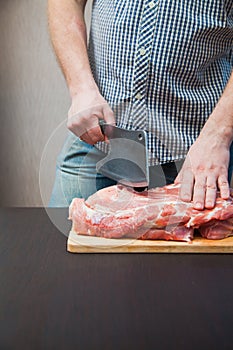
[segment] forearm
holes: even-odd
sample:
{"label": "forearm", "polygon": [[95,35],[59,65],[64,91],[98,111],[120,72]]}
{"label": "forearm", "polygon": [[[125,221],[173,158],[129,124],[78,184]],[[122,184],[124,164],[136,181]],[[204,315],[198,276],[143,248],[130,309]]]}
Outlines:
{"label": "forearm", "polygon": [[58,60],[66,80],[72,98],[83,89],[97,89],[94,79],[92,75],[89,63],[87,51],[87,38],[84,14],[85,5],[87,0],[48,0],[48,13],[49,27],[52,43]]}
{"label": "forearm", "polygon": [[68,117],[67,126],[69,130],[86,142],[92,145],[99,141],[104,141],[105,138],[99,126],[99,120],[102,119],[111,124],[115,124],[115,118],[113,112],[107,102],[101,94],[92,74],[87,53],[87,39],[86,28],[84,18],[84,11],[87,0],[48,0],[48,11],[49,27],[53,46],[59,62],[67,82],[71,97],[71,106],[68,112]]}
{"label": "forearm", "polygon": [[209,133],[213,133],[214,130],[217,138],[219,136],[220,141],[225,143],[229,147],[233,139],[233,70],[232,73],[224,91],[215,108],[206,123],[201,132],[200,136],[201,138],[204,134],[205,138]]}

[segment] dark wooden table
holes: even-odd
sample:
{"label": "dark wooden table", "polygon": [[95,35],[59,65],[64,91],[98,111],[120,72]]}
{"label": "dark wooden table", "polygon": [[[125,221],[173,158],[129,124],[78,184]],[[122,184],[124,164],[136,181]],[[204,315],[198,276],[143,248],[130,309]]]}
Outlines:
{"label": "dark wooden table", "polygon": [[[233,349],[233,255],[169,254],[73,254],[66,252],[66,237],[51,222],[44,209],[34,208],[0,209],[0,350],[21,349],[57,349],[85,349],[211,349]],[[63,224],[68,234],[67,209],[52,209]]]}

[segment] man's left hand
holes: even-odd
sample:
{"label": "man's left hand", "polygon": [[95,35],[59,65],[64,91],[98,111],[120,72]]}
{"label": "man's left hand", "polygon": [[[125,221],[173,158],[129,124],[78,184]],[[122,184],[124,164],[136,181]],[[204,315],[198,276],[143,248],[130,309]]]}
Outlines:
{"label": "man's left hand", "polygon": [[205,208],[212,209],[215,205],[217,189],[219,190],[222,198],[225,199],[229,198],[228,168],[229,162],[229,146],[221,138],[217,133],[215,128],[215,131],[201,134],[196,141],[190,148],[185,161],[180,172],[176,178],[175,183],[181,183],[180,199],[188,202],[193,200],[194,208],[201,210]]}

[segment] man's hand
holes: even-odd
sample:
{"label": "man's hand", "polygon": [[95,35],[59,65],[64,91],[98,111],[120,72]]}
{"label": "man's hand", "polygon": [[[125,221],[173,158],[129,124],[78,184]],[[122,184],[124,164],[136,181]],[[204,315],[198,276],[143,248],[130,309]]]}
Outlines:
{"label": "man's hand", "polygon": [[99,141],[104,141],[105,139],[104,135],[103,135],[99,126],[99,120],[102,119],[106,122],[110,124],[115,124],[114,114],[110,107],[104,98],[100,94],[97,89],[90,89],[86,91],[83,90],[72,98],[72,104],[68,113],[68,120],[67,125],[68,129],[78,136],[82,140],[87,143],[92,145]]}
{"label": "man's hand", "polygon": [[101,95],[94,79],[90,66],[87,50],[87,36],[86,27],[84,19],[84,11],[87,0],[48,0],[48,12],[49,26],[51,38],[55,52],[63,72],[66,79],[72,101],[71,107],[68,113],[68,120],[67,127],[84,141],[92,145],[99,141],[104,141],[104,136],[101,132],[99,125],[99,119],[103,119],[107,122],[113,124],[115,123],[113,112],[105,100]]}
{"label": "man's hand", "polygon": [[199,136],[195,142],[190,148],[185,161],[180,172],[176,178],[175,183],[181,183],[181,190],[180,195],[182,200],[187,201],[193,200],[195,209],[202,209],[206,208],[211,209],[215,206],[216,194],[217,190],[220,189],[220,194],[223,199],[227,199],[230,194],[228,179],[228,170],[230,154],[229,150],[233,139],[233,71],[220,99],[205,124]]}
{"label": "man's hand", "polygon": [[174,183],[181,183],[181,189],[180,196],[183,201],[191,201],[193,198],[194,208],[201,210],[205,208],[211,209],[214,207],[216,198],[216,193],[219,188],[222,199],[227,199],[229,196],[228,171],[229,157],[229,147],[221,139],[221,138],[213,134],[208,136],[201,135],[191,147],[188,153],[185,161],[179,174]]}

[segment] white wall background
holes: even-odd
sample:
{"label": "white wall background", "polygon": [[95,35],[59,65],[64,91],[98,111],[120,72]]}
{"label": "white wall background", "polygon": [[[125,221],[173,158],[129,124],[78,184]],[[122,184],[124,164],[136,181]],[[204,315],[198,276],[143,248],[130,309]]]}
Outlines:
{"label": "white wall background", "polygon": [[[0,116],[1,120],[0,127],[0,162],[1,166],[0,179],[0,206],[40,206],[46,203],[42,203],[39,182],[39,175],[41,158],[44,154],[42,165],[41,180],[42,194],[46,202],[50,194],[54,178],[56,157],[66,133],[65,123],[59,128],[50,140],[49,147],[44,148],[51,135],[60,123],[66,119],[70,101],[64,78],[61,73],[52,50],[48,34],[47,21],[47,0],[0,0]],[[91,1],[88,2],[86,17],[88,28],[90,23]]]}

